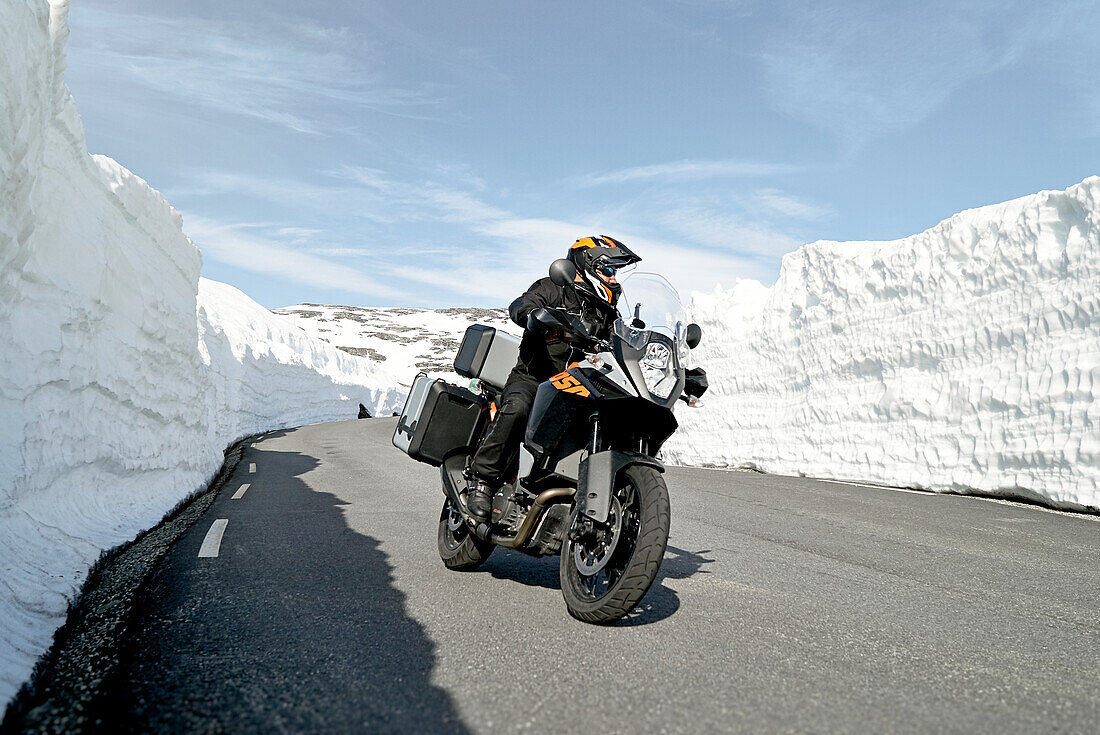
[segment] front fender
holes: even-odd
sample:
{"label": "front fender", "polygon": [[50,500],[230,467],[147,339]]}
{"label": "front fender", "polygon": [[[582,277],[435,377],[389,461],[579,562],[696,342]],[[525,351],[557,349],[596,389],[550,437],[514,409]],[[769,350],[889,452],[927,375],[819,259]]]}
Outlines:
{"label": "front fender", "polygon": [[616,479],[621,471],[632,465],[642,465],[651,467],[663,473],[666,468],[659,460],[639,452],[614,450],[608,450],[590,455],[580,463],[578,481],[577,504],[578,512],[598,522],[604,522],[607,518]]}

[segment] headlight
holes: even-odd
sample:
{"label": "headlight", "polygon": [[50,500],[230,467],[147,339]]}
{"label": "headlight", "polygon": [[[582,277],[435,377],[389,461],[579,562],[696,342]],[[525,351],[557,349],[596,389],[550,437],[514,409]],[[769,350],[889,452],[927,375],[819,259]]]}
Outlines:
{"label": "headlight", "polygon": [[650,342],[647,346],[644,354],[639,363],[645,384],[650,393],[661,399],[667,399],[677,384],[677,379],[671,349],[664,342]]}

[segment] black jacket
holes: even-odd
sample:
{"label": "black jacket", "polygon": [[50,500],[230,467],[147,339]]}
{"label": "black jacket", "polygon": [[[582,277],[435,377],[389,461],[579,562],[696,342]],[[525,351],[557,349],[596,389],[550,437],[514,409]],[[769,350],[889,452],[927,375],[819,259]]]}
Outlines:
{"label": "black jacket", "polygon": [[519,359],[508,379],[508,383],[520,380],[539,383],[564,370],[574,358],[572,347],[551,335],[543,337],[526,330],[527,320],[531,312],[540,307],[556,308],[580,316],[591,334],[602,339],[608,338],[617,314],[609,308],[600,308],[581,301],[572,287],[561,287],[554,284],[548,276],[537,281],[522,295],[513,301],[509,308],[510,317],[518,325],[524,328]]}

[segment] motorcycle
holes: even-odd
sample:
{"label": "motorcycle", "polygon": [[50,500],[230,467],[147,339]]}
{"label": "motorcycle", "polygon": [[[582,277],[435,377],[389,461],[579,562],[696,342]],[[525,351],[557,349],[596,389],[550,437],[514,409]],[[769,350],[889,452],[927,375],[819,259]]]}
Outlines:
{"label": "motorcycle", "polygon": [[[494,494],[491,520],[479,523],[466,509],[466,470],[488,425],[485,414],[491,413],[503,387],[501,378],[477,380],[478,394],[464,395],[456,386],[436,385],[435,391],[446,393],[451,419],[428,416],[427,420],[446,425],[454,437],[434,442],[450,449],[436,450],[445,497],[437,532],[438,550],[444,565],[453,570],[475,570],[499,546],[536,556],[560,554],[560,585],[569,614],[588,623],[610,624],[625,616],[641,601],[658,574],[669,534],[670,504],[662,463],[655,456],[678,426],[672,409],[678,400],[695,407],[709,386],[703,368],[688,369],[689,351],[700,343],[701,331],[697,324],[688,324],[676,291],[659,274],[633,273],[624,280],[621,310],[606,342],[591,335],[578,315],[542,307],[534,317],[585,356],[538,387],[519,454],[517,475]],[[415,442],[417,423],[425,420],[422,409],[410,410],[411,396],[395,433],[395,444]],[[484,358],[484,346],[468,346],[470,331],[455,361],[458,373],[476,376],[470,361]],[[553,262],[549,276],[559,287],[573,283],[577,271],[567,259]]]}

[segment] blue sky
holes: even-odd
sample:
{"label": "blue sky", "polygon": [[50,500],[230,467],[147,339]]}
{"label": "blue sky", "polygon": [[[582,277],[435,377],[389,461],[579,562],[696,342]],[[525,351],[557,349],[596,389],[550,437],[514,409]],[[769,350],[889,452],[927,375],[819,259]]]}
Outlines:
{"label": "blue sky", "polygon": [[806,241],[892,239],[921,231],[960,210],[1076,183],[1100,169],[1100,2],[764,2],[705,0],[646,2],[355,2],[76,0],[71,5],[67,79],[85,124],[89,150],[110,155],[158,188],[183,215],[186,231],[203,251],[203,275],[237,286],[269,308],[302,302],[366,305],[503,305],[515,297],[578,237],[605,232],[624,241],[685,292],[750,278],[773,283],[783,255]]}

